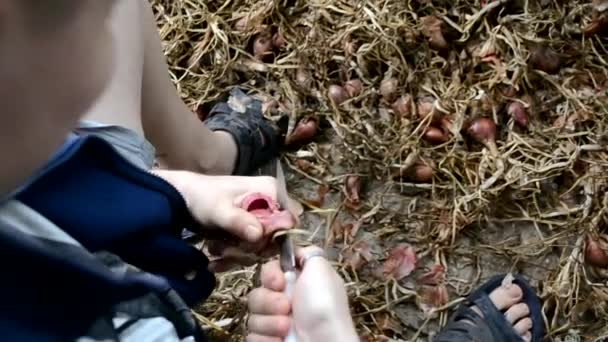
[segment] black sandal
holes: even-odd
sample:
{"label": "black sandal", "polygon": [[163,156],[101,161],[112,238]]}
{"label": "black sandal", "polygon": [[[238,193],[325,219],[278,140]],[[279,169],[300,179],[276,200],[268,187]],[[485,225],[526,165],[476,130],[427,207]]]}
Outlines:
{"label": "black sandal", "polygon": [[273,158],[278,156],[280,144],[279,129],[270,121],[265,119],[262,113],[262,102],[247,95],[239,88],[233,88],[226,102],[217,103],[211,110],[208,117],[204,120],[204,124],[213,131],[225,131],[231,134],[237,143],[238,149],[238,156],[233,175],[250,175],[257,169],[268,162]]}
{"label": "black sandal", "polygon": [[[502,284],[505,275],[496,275],[468,296],[465,302],[457,309],[441,332],[434,338],[433,342],[469,342],[473,341],[486,342],[505,342],[524,341],[513,328],[512,324],[506,320],[503,312],[499,311],[491,301],[488,295]],[[520,276],[515,276],[513,283],[517,285],[522,289],[523,295],[522,301],[528,305],[532,322],[531,342],[542,342],[544,327],[540,301],[527,281]],[[470,307],[475,306],[482,312],[483,317]]]}

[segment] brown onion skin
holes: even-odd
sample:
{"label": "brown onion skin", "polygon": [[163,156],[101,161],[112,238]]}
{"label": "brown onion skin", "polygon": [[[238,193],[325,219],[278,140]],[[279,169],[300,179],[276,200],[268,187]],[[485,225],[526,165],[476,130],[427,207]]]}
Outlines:
{"label": "brown onion skin", "polygon": [[360,80],[356,79],[351,79],[353,80],[350,80],[345,83],[343,88],[344,88],[350,98],[359,96],[362,93],[363,89],[363,84]]}
{"label": "brown onion skin", "polygon": [[436,127],[430,126],[426,128],[426,130],[423,137],[426,141],[432,144],[438,145],[447,142],[449,139],[448,134],[447,134],[441,129]]}
{"label": "brown onion skin", "polygon": [[349,99],[349,95],[345,89],[341,86],[337,85],[330,85],[328,89],[328,96],[332,102],[336,105],[339,105]]}
{"label": "brown onion skin", "polygon": [[482,117],[481,118],[477,118],[471,121],[467,127],[466,132],[474,139],[479,142],[486,144],[490,142],[494,143],[496,139],[496,125],[492,119]]}
{"label": "brown onion skin", "polygon": [[349,200],[354,204],[356,204],[360,202],[361,180],[359,176],[353,175],[348,175],[345,180],[345,191]]}
{"label": "brown onion skin", "polygon": [[507,113],[511,118],[512,116],[514,123],[523,128],[527,127],[529,123],[529,119],[524,106],[521,102],[515,101],[509,104],[507,109]]}
{"label": "brown onion skin", "polygon": [[318,131],[318,124],[316,120],[309,117],[310,118],[305,118],[299,121],[294,129],[290,135],[286,139],[285,144],[287,145],[304,144],[310,142],[317,135]]}
{"label": "brown onion skin", "polygon": [[588,236],[586,243],[585,252],[585,261],[589,264],[595,266],[604,268],[608,267],[608,250],[603,247],[600,242],[595,240]]}

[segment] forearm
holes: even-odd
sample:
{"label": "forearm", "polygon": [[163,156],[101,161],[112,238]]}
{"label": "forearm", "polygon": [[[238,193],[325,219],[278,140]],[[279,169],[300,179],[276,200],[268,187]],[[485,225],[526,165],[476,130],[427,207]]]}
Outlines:
{"label": "forearm", "polygon": [[144,32],[144,61],[142,85],[142,119],[145,135],[157,149],[159,157],[171,168],[184,169],[209,174],[222,174],[231,173],[236,159],[237,147],[231,137],[224,132],[213,132],[206,128],[179,97],[175,88],[168,75],[168,68],[161,47],[161,43],[150,6],[147,1],[142,0]]}

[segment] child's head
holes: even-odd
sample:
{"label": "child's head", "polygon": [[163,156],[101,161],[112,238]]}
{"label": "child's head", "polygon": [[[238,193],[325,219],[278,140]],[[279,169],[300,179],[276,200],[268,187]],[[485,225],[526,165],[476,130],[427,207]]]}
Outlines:
{"label": "child's head", "polygon": [[107,24],[114,0],[0,0],[0,156],[3,160],[0,165],[0,195],[6,194],[40,167],[58,147],[69,131],[102,91],[111,73],[112,57],[112,39]]}

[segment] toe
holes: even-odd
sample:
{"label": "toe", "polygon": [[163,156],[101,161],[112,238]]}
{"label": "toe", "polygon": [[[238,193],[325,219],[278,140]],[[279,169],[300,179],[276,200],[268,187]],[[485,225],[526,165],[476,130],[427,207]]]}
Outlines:
{"label": "toe", "polygon": [[501,286],[492,291],[489,296],[491,300],[497,308],[497,309],[501,311],[509,308],[517,303],[522,299],[523,293],[520,287],[514,284],[510,284],[506,286]]}
{"label": "toe", "polygon": [[532,335],[530,331],[526,332],[526,333],[522,335],[522,339],[526,342],[531,342],[532,338]]}
{"label": "toe", "polygon": [[523,318],[528,316],[529,314],[529,309],[526,303],[519,303],[514,305],[507,309],[505,313],[505,318],[512,324]]}
{"label": "toe", "polygon": [[516,323],[514,326],[514,330],[520,335],[524,335],[527,332],[532,328],[532,320],[529,318],[524,318]]}

